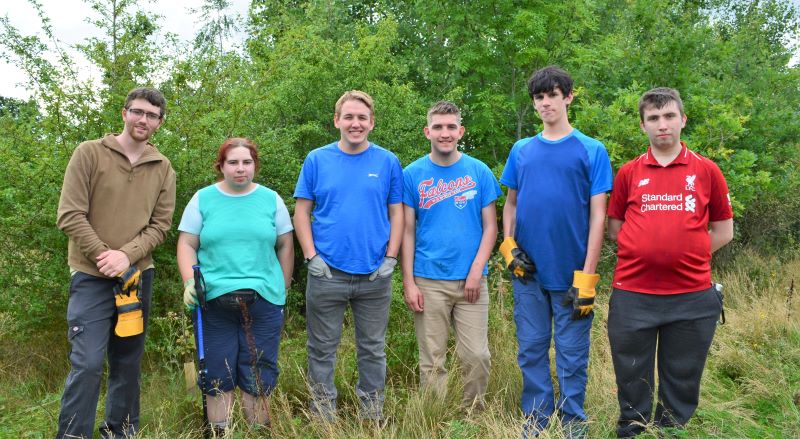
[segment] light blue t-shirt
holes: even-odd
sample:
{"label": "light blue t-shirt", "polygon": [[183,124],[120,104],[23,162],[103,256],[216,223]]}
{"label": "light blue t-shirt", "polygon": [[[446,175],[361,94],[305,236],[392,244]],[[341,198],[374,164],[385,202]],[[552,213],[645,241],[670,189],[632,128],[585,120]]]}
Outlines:
{"label": "light blue t-shirt", "polygon": [[574,129],[570,134],[556,141],[545,140],[541,134],[517,141],[512,148],[500,181],[504,185],[517,191],[515,241],[533,260],[537,267],[536,275],[543,288],[556,291],[568,290],[572,283],[573,270],[582,270],[586,255],[589,227],[590,197],[609,191],[612,185],[612,171],[606,148],[600,142]]}
{"label": "light blue t-shirt", "polygon": [[[479,248],[483,230],[481,210],[497,199],[501,192],[498,182],[488,167],[480,161],[462,153],[461,159],[449,166],[437,165],[426,155],[404,168],[404,204],[415,209],[416,214],[414,275],[437,280],[465,280]],[[488,273],[488,266],[483,269],[484,276]]]}
{"label": "light blue t-shirt", "polygon": [[401,203],[403,190],[402,171],[398,158],[386,149],[371,143],[367,149],[357,154],[347,154],[339,149],[337,142],[312,150],[305,159],[293,197],[307,199],[314,202],[312,229],[315,250],[329,266],[351,274],[368,274],[377,269],[385,257],[390,233],[388,205]]}
{"label": "light blue t-shirt", "polygon": [[259,185],[249,193],[233,195],[222,192],[215,183],[196,192],[185,209],[178,230],[198,236],[200,243],[197,255],[206,284],[207,291],[206,299],[211,300],[223,294],[240,289],[253,289],[270,302],[277,305],[285,305],[285,287],[283,275],[275,250],[276,237],[292,231],[292,225],[284,202],[274,191]]}

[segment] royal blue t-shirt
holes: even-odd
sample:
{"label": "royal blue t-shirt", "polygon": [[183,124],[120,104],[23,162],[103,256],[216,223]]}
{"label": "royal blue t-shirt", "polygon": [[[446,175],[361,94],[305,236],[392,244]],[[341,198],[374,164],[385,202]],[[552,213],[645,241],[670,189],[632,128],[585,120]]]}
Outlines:
{"label": "royal blue t-shirt", "polygon": [[305,159],[293,197],[308,199],[314,202],[312,233],[316,251],[329,266],[351,274],[368,274],[377,269],[385,257],[390,233],[388,205],[401,203],[403,190],[402,171],[398,158],[386,149],[371,143],[367,149],[357,154],[348,154],[339,149],[337,141],[311,151]]}
{"label": "royal blue t-shirt", "polygon": [[[483,231],[481,210],[497,199],[501,192],[498,182],[488,167],[483,162],[463,154],[457,162],[448,166],[437,165],[426,155],[407,166],[403,171],[404,181],[403,203],[416,210],[416,234],[414,264],[414,275],[437,280],[462,280],[466,278],[479,247]],[[483,274],[488,274],[488,267],[484,267]]]}
{"label": "royal blue t-shirt", "polygon": [[533,260],[537,267],[536,276],[543,288],[556,291],[566,290],[572,285],[573,270],[581,270],[585,261],[589,229],[590,197],[609,191],[612,185],[612,172],[607,152],[603,144],[574,128],[570,134],[556,141],[545,140],[541,134],[517,141],[512,148],[500,181],[504,185],[517,191],[515,241]]}

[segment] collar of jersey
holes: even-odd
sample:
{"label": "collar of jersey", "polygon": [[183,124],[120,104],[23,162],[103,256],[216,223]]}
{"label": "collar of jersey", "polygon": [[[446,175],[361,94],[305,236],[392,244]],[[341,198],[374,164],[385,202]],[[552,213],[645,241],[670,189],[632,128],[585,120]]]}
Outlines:
{"label": "collar of jersey", "polygon": [[677,157],[671,162],[665,166],[663,166],[653,157],[652,152],[652,147],[649,147],[645,156],[644,160],[645,164],[653,166],[662,167],[667,167],[675,165],[687,165],[689,152],[686,144],[682,141],[680,141],[681,146],[681,150]]}

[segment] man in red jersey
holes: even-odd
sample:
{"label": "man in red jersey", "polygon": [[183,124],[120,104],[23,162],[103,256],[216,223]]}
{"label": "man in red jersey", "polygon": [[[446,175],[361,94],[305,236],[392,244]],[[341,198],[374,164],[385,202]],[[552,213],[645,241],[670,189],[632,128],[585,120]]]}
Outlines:
{"label": "man in red jersey", "polygon": [[671,88],[656,88],[645,93],[639,101],[640,125],[649,138],[650,147],[646,153],[623,165],[616,176],[608,210],[608,237],[618,243],[618,257],[609,309],[608,330],[617,384],[620,409],[617,432],[618,437],[632,437],[642,432],[651,420],[653,402],[654,372],[657,350],[659,386],[654,423],[658,428],[683,427],[698,406],[700,381],[722,304],[721,296],[712,285],[710,263],[712,253],[727,244],[733,237],[733,216],[726,181],[717,165],[687,148],[680,140],[680,133],[687,120],[679,93]]}

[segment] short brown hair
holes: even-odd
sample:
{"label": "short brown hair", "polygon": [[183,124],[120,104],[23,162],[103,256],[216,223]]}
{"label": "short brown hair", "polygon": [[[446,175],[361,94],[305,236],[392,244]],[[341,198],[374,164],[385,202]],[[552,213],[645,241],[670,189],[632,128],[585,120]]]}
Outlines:
{"label": "short brown hair", "polygon": [[676,89],[665,87],[658,87],[645,92],[640,98],[638,106],[640,117],[640,121],[644,122],[644,113],[645,109],[652,107],[656,109],[661,109],[670,102],[676,102],[680,115],[684,117],[684,109],[682,100],[679,93]]}
{"label": "short brown hair", "polygon": [[432,115],[456,115],[459,126],[461,123],[461,112],[459,108],[453,103],[449,101],[439,101],[429,109],[427,113],[427,121],[429,125],[432,120]]}
{"label": "short brown hair", "polygon": [[344,103],[351,100],[361,101],[369,110],[372,117],[374,117],[374,105],[373,98],[368,94],[362,91],[356,90],[351,90],[344,93],[337,101],[335,105],[335,116],[339,117],[341,113],[341,109]]}
{"label": "short brown hair", "polygon": [[128,109],[132,101],[138,99],[145,99],[151,104],[160,108],[160,115],[162,119],[165,114],[166,108],[166,100],[162,93],[156,89],[147,87],[141,87],[131,90],[128,94],[124,105],[124,109]]}
{"label": "short brown hair", "polygon": [[221,168],[227,157],[228,150],[238,147],[246,147],[250,152],[251,158],[253,159],[255,167],[254,174],[257,174],[260,166],[257,147],[253,141],[248,138],[229,138],[219,147],[218,154],[213,166],[217,173],[220,180],[222,180],[222,173]]}

